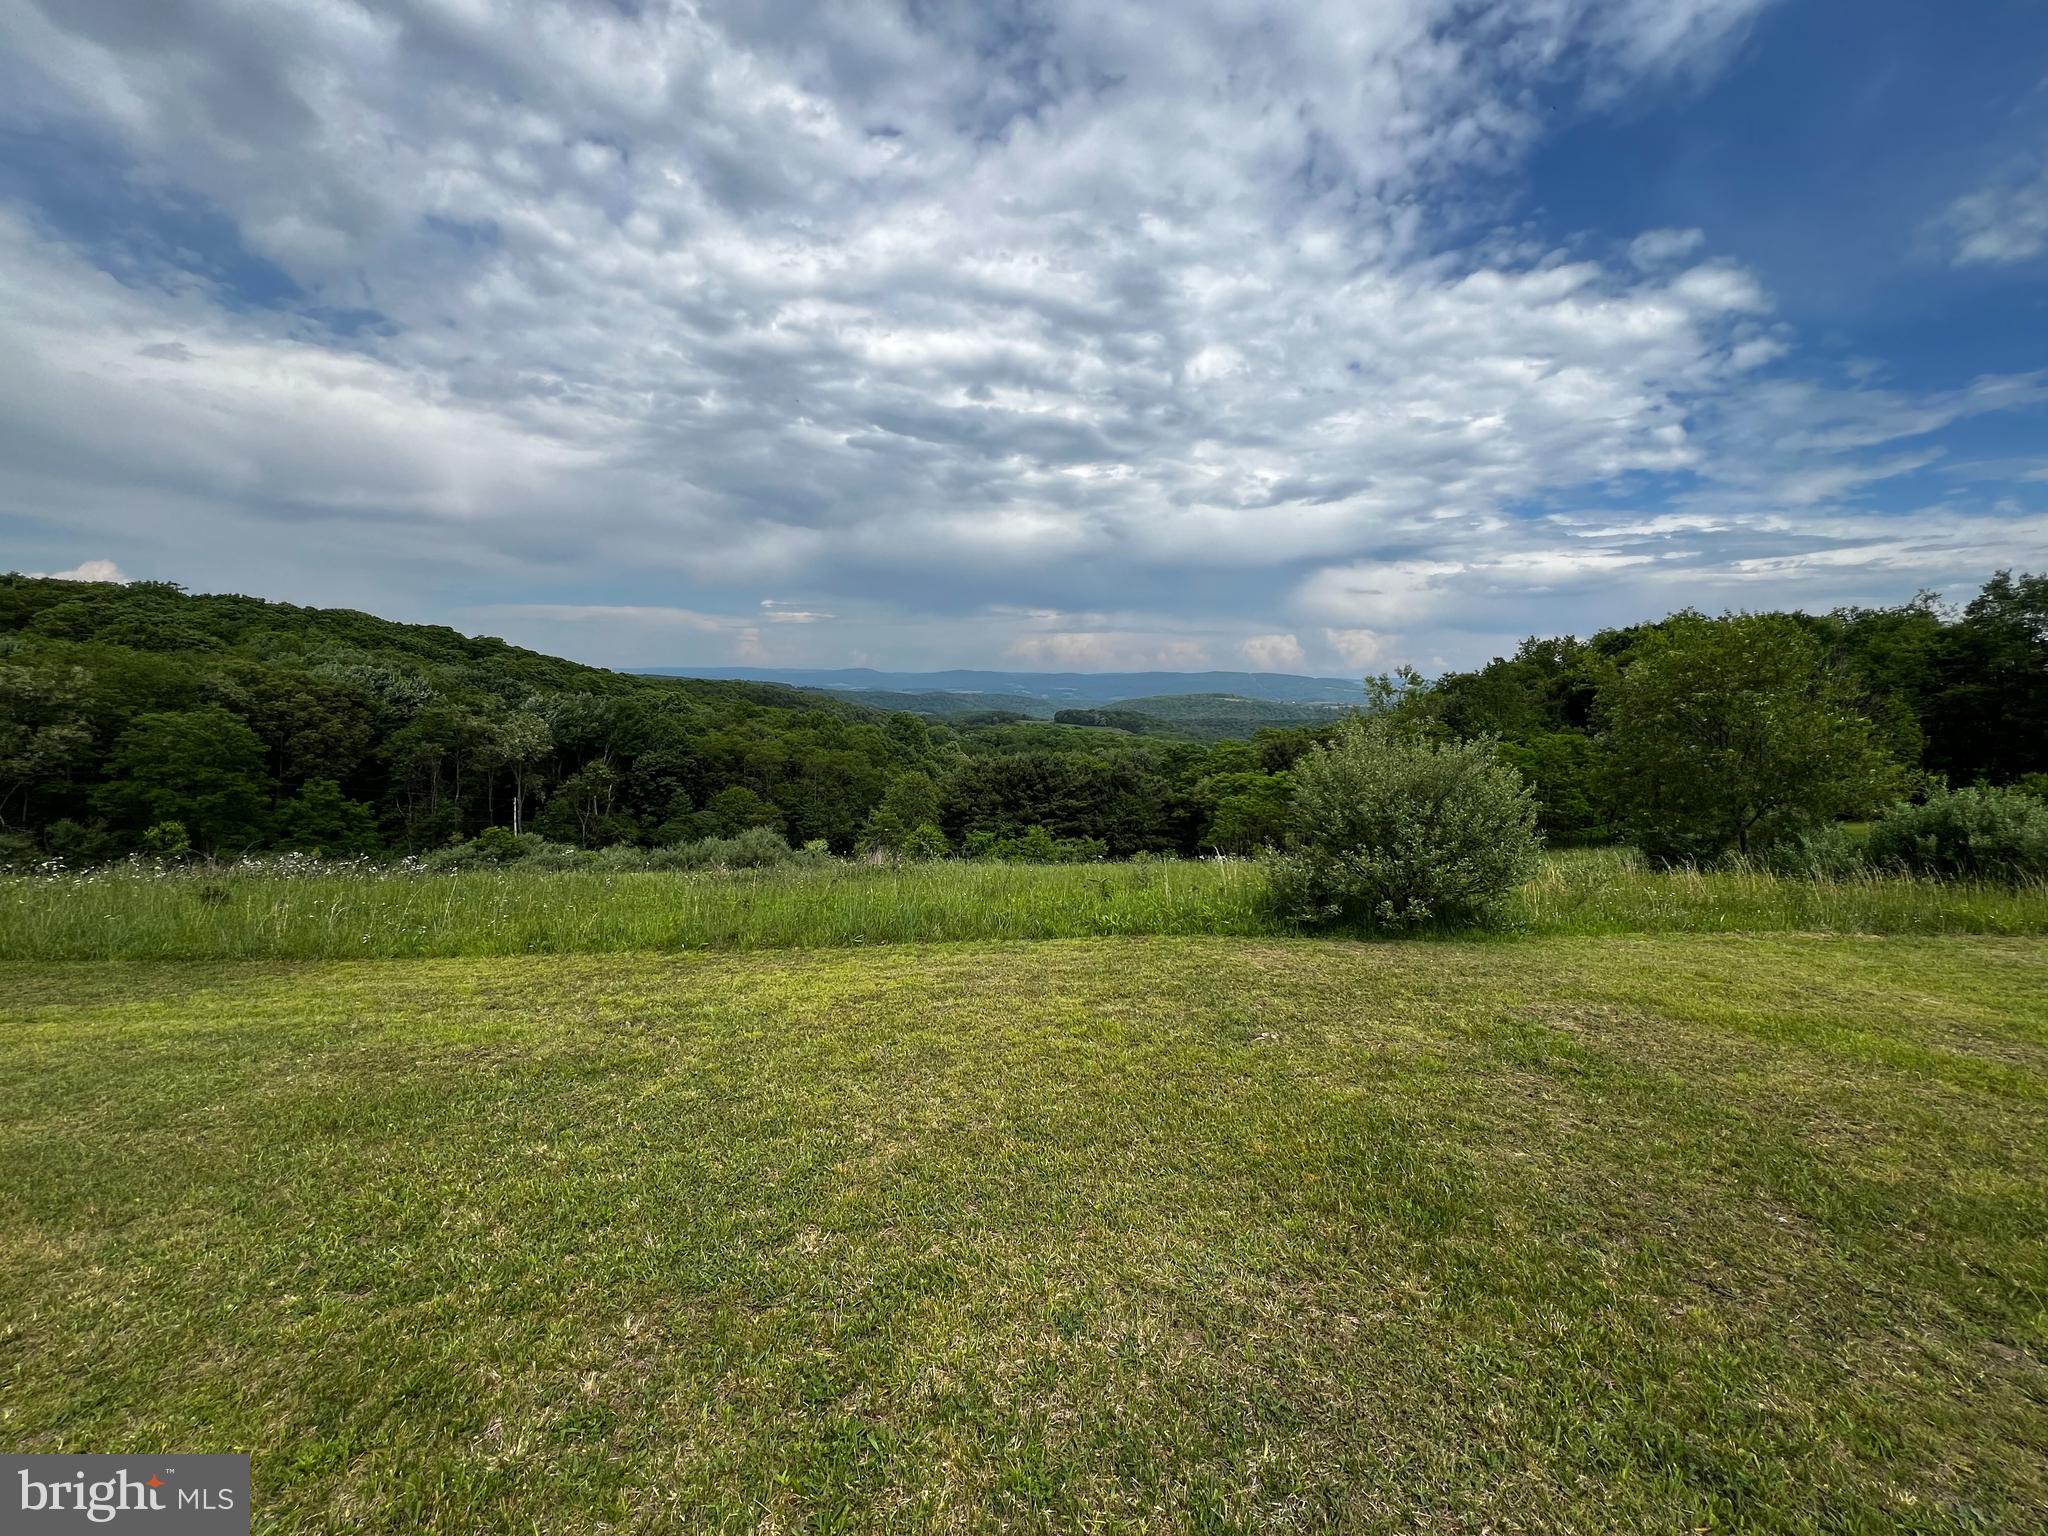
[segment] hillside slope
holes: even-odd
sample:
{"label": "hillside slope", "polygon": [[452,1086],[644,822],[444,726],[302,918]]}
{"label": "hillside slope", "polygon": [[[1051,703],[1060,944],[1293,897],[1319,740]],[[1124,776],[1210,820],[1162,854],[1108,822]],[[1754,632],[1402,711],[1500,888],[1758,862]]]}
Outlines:
{"label": "hillside slope", "polygon": [[671,841],[763,826],[847,848],[894,774],[942,767],[929,731],[845,699],[764,682],[647,677],[589,666],[449,629],[231,595],[193,595],[164,584],[85,583],[0,576],[0,724],[18,737],[11,775],[0,781],[0,862],[92,862],[142,847],[156,826],[209,854],[269,845],[346,854],[429,849],[489,826],[515,822],[562,842]]}

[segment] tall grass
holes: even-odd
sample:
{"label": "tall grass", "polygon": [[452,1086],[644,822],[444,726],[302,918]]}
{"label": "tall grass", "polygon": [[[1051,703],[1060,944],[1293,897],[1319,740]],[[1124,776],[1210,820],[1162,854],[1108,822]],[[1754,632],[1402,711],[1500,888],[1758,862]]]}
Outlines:
{"label": "tall grass", "polygon": [[[1217,860],[1059,866],[966,862],[874,866],[849,864],[685,873],[537,872],[514,867],[438,875],[364,865],[335,869],[303,864],[218,871],[127,866],[102,871],[0,878],[0,960],[308,959],[804,947],[1130,935],[1274,936],[1292,931],[1267,904],[1267,871],[1254,861]],[[1654,932],[2048,933],[2048,887],[2009,888],[1872,875],[1836,880],[1790,879],[1758,869],[1656,871],[1622,850],[1557,852],[1471,936],[1588,935]]]}
{"label": "tall grass", "polygon": [[2017,888],[1988,882],[1934,880],[1867,871],[1834,878],[1806,878],[1777,875],[1759,865],[1738,863],[1724,868],[1655,868],[1630,849],[1586,849],[1551,854],[1535,877],[1514,892],[1496,917],[1496,929],[1529,934],[1594,935],[1640,932],[1801,931],[1871,934],[1973,933],[2011,935],[2048,933],[2048,884],[2034,882]]}
{"label": "tall grass", "polygon": [[0,959],[451,957],[514,953],[803,947],[961,940],[1046,939],[1126,934],[1245,935],[1279,931],[1264,909],[1264,871],[1245,860],[1056,866],[963,862],[877,866],[851,864],[695,873],[530,872],[512,868],[445,875],[395,873],[362,867],[335,874],[260,871],[219,875],[124,869],[0,880]]}

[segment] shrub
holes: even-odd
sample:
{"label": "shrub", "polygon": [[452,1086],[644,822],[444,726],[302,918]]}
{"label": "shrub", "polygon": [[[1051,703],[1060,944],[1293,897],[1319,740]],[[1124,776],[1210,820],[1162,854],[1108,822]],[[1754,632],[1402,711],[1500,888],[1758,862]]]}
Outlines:
{"label": "shrub", "polygon": [[83,825],[66,817],[54,822],[47,828],[44,835],[50,856],[72,867],[84,867],[108,861],[116,852],[115,841],[102,824]]}
{"label": "shrub", "polygon": [[985,830],[969,832],[964,840],[963,850],[967,857],[1005,862],[1051,864],[1098,862],[1108,858],[1107,841],[1090,838],[1056,838],[1043,825],[1033,825],[1020,837],[1003,837]]}
{"label": "shrub", "polygon": [[926,821],[915,825],[902,839],[900,846],[904,856],[914,859],[934,859],[946,857],[951,850],[943,832],[934,822]]}
{"label": "shrub", "polygon": [[472,845],[479,857],[501,862],[511,862],[540,851],[546,846],[544,840],[535,834],[516,834],[506,827],[494,825],[486,828],[473,839]]}
{"label": "shrub", "polygon": [[1433,743],[1382,719],[1344,728],[1334,741],[1297,761],[1291,823],[1293,854],[1276,871],[1275,895],[1296,921],[1354,920],[1392,928],[1473,917],[1533,873],[1539,848],[1535,802],[1517,771],[1502,762],[1490,738],[1460,743]]}
{"label": "shrub", "polygon": [[447,872],[496,867],[516,862],[531,868],[562,867],[561,857],[566,856],[579,863],[586,856],[565,845],[552,844],[532,833],[515,834],[506,828],[494,826],[485,829],[473,840],[448,844],[419,856],[419,869],[430,872]]}
{"label": "shrub", "polygon": [[713,837],[656,851],[648,858],[647,867],[660,869],[699,870],[716,868],[737,869],[763,868],[792,862],[801,857],[779,833],[765,826],[754,826],[730,837]]}
{"label": "shrub", "polygon": [[1844,824],[1831,823],[1773,845],[1763,861],[1773,873],[1794,878],[1825,880],[1847,879],[1866,870],[1866,852],[1864,840]]}
{"label": "shrub", "polygon": [[179,821],[169,820],[154,823],[143,833],[140,850],[149,857],[160,859],[179,859],[191,852],[191,841],[185,825]]}
{"label": "shrub", "polygon": [[1924,875],[1991,879],[2013,884],[2048,879],[2048,804],[2017,788],[1977,787],[1933,793],[1921,804],[1897,804],[1882,816],[1869,837],[1868,856],[1873,864]]}

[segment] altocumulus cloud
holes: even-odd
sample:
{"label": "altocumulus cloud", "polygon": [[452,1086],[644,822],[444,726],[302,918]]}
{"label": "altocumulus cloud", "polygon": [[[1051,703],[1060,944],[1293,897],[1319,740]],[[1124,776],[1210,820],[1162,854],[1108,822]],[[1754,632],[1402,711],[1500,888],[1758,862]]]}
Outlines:
{"label": "altocumulus cloud", "polygon": [[[1924,398],[1806,370],[1763,285],[1697,229],[1646,229],[1611,250],[1538,240],[1513,218],[1515,172],[1544,133],[1543,99],[1592,111],[1641,91],[1692,89],[1725,65],[1768,0],[1390,0],[1272,8],[1225,4],[630,4],[585,0],[139,5],[108,0],[0,0],[0,111],[15,134],[106,169],[106,207],[86,219],[30,194],[0,209],[1,497],[42,548],[112,550],[148,574],[444,619],[618,663],[699,659],[1315,667],[1470,659],[1517,633],[1702,601],[1817,601],[1893,593],[1899,568],[1936,582],[2044,554],[2038,519],[2011,505],[1874,516],[1854,497],[1931,463],[1930,435],[1970,416],[2039,404],[2038,378],[1993,378]],[[1987,246],[1960,214],[1961,259],[2003,259],[2029,237]]]}

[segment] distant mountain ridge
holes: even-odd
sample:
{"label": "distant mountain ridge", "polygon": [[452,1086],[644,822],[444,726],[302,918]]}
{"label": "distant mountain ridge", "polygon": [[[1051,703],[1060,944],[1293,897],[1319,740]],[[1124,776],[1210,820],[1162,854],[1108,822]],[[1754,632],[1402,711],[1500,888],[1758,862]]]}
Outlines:
{"label": "distant mountain ridge", "polygon": [[986,708],[991,694],[1060,707],[1106,705],[1129,699],[1196,694],[1223,695],[1281,703],[1353,705],[1363,702],[1359,679],[1244,672],[1127,672],[1121,673],[1021,672],[962,669],[905,673],[867,668],[769,668],[665,667],[633,669],[644,674],[764,682],[839,692],[950,693],[980,695],[971,707]]}

